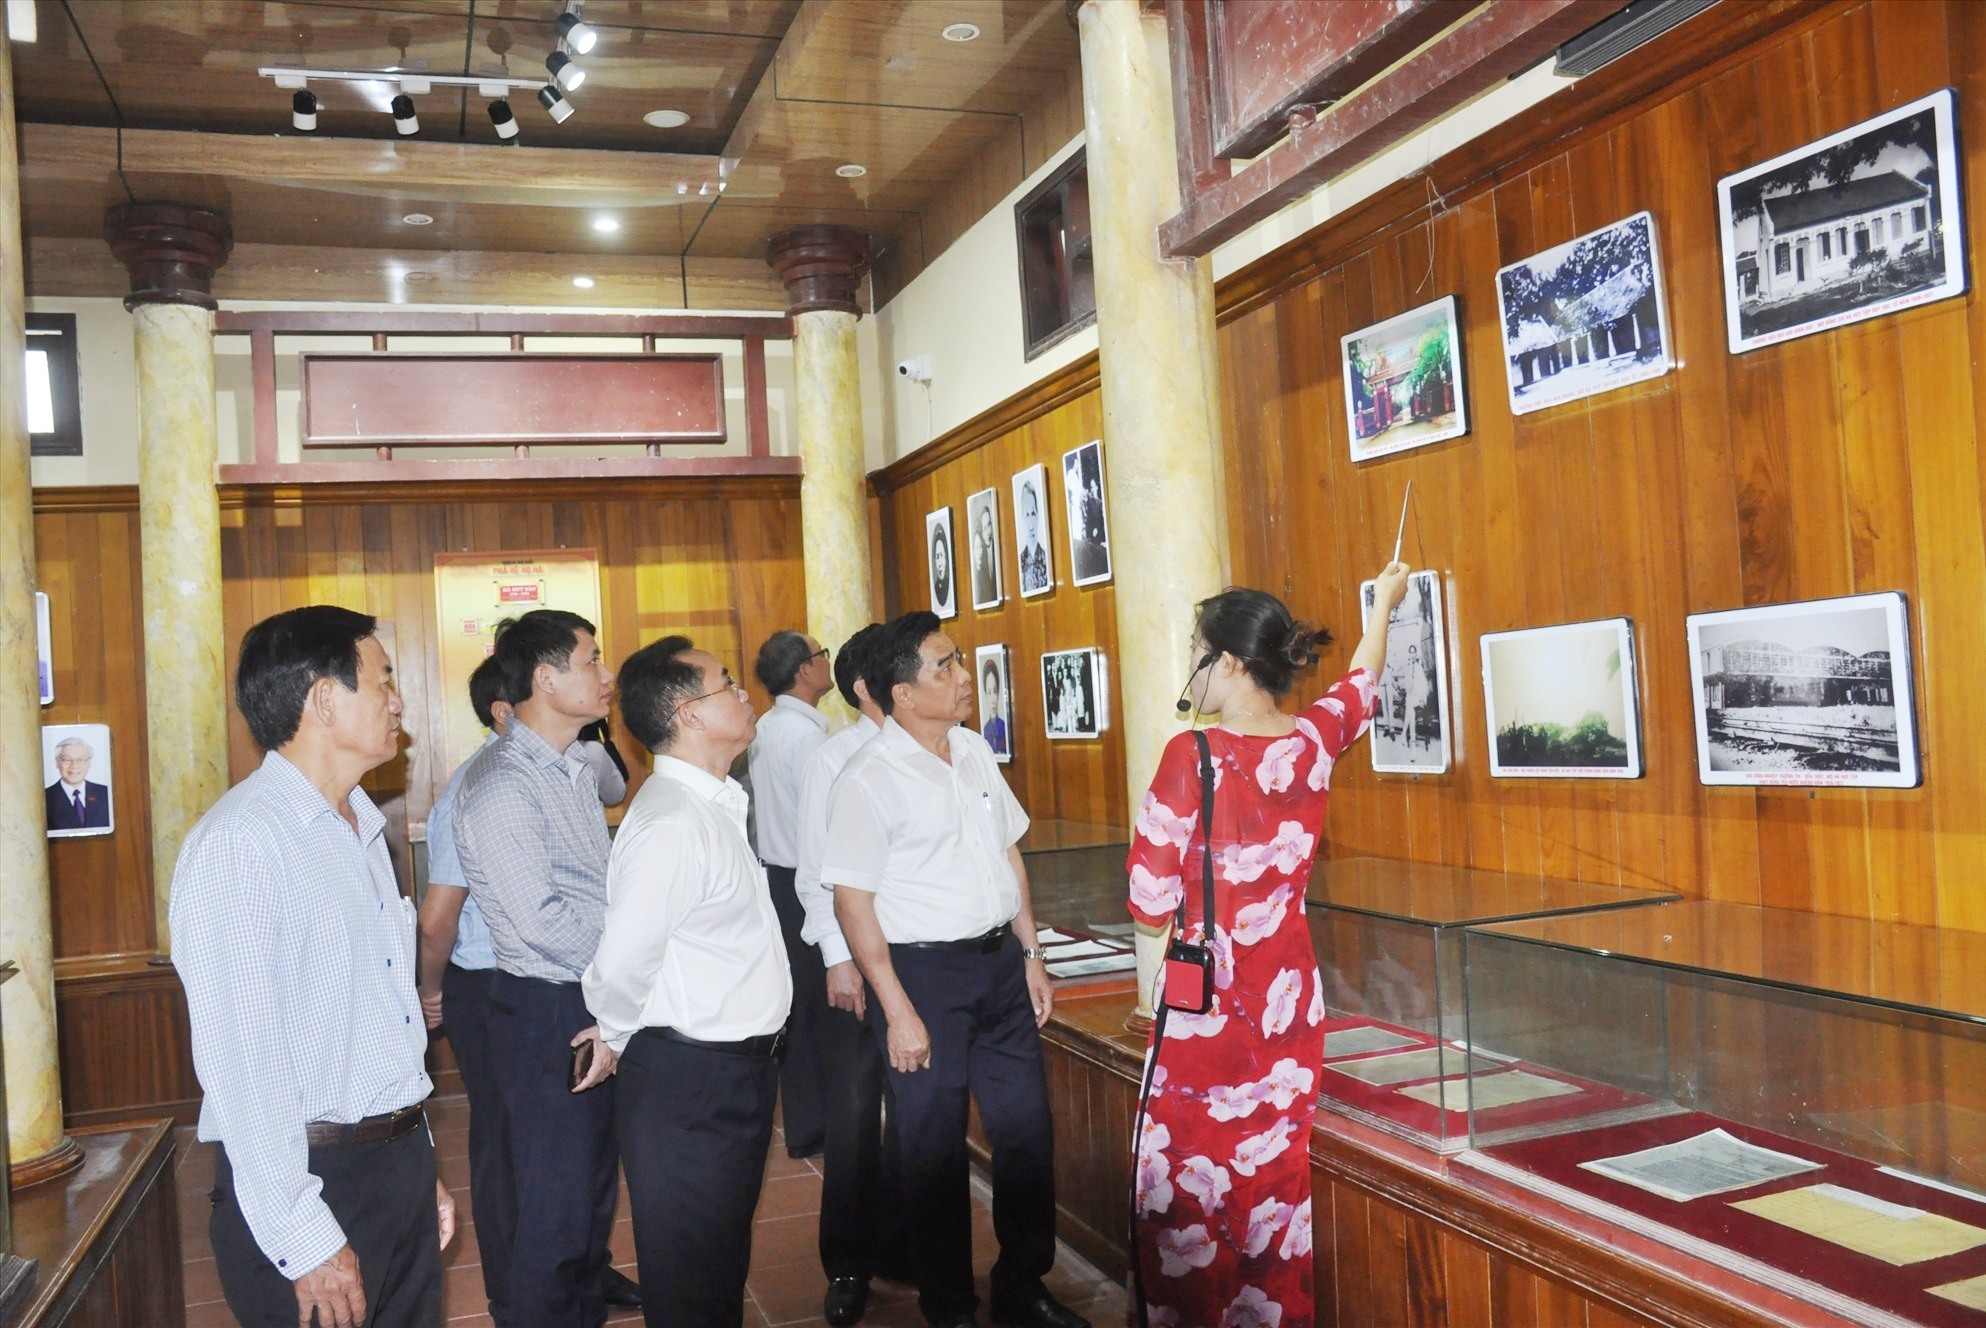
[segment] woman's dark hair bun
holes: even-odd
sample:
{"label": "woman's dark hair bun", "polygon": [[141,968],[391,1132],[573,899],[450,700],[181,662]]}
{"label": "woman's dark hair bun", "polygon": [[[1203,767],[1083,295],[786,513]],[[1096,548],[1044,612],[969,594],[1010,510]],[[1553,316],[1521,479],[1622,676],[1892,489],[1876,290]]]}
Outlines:
{"label": "woman's dark hair bun", "polygon": [[1199,604],[1196,625],[1201,638],[1212,652],[1229,654],[1240,661],[1257,684],[1278,697],[1290,690],[1296,673],[1317,663],[1318,648],[1330,642],[1331,634],[1294,619],[1282,601],[1266,592],[1245,588],[1232,588]]}
{"label": "woman's dark hair bun", "polygon": [[1306,622],[1298,621],[1293,623],[1282,649],[1282,655],[1291,667],[1298,670],[1310,668],[1318,662],[1318,649],[1332,640],[1329,632],[1316,629]]}

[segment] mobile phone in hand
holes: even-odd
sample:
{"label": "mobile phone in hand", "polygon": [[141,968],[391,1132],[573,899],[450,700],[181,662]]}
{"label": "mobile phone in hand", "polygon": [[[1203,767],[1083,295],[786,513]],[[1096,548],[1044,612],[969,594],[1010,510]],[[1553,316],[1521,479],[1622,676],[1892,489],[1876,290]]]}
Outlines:
{"label": "mobile phone in hand", "polygon": [[574,1048],[570,1079],[570,1087],[575,1091],[589,1074],[593,1064],[595,1049],[594,1040],[588,1039]]}

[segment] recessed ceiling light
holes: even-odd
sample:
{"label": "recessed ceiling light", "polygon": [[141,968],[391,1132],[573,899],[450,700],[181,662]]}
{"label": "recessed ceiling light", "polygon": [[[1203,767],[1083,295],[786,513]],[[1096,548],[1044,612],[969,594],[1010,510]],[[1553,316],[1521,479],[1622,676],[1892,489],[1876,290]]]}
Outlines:
{"label": "recessed ceiling light", "polygon": [[431,272],[424,270],[410,270],[405,273],[405,281],[409,283],[424,283],[433,281],[434,277]]}
{"label": "recessed ceiling light", "polygon": [[584,275],[580,275],[572,277],[572,284],[578,289],[592,289],[596,283],[592,277]]}
{"label": "recessed ceiling light", "polygon": [[867,175],[866,166],[854,163],[847,163],[836,167],[835,173],[838,177],[854,179]]}
{"label": "recessed ceiling light", "polygon": [[643,116],[644,122],[653,127],[661,129],[677,128],[687,124],[691,118],[688,113],[679,110],[666,108],[649,112]]}
{"label": "recessed ceiling light", "polygon": [[594,218],[591,224],[591,229],[598,234],[612,234],[618,232],[621,228],[621,224],[617,218],[603,215]]}
{"label": "recessed ceiling light", "polygon": [[433,224],[435,218],[429,214],[418,212],[410,212],[402,217],[403,224],[414,226],[425,226]]}
{"label": "recessed ceiling light", "polygon": [[981,34],[981,29],[975,24],[968,22],[956,22],[948,25],[942,29],[941,35],[945,40],[958,43],[969,42],[978,38]]}

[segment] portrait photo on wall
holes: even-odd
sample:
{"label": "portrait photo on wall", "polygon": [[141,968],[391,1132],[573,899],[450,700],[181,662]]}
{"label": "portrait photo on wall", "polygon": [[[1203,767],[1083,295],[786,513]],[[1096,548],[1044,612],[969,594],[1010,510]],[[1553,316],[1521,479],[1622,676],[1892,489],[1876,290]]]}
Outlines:
{"label": "portrait photo on wall", "polygon": [[1342,337],[1341,350],[1351,456],[1355,463],[1451,439],[1467,433],[1456,300],[1452,295]]}
{"label": "portrait photo on wall", "polygon": [[1066,505],[1070,548],[1072,583],[1079,587],[1110,580],[1112,574],[1100,439],[1066,452],[1063,457]]}
{"label": "portrait photo on wall", "polygon": [[958,614],[955,548],[953,538],[951,508],[945,507],[927,514],[925,539],[931,610],[941,619],[952,619]]}
{"label": "portrait photo on wall", "polygon": [[1013,756],[1013,720],[1009,654],[1005,644],[979,646],[975,652],[975,675],[978,694],[979,730],[1000,763],[1010,763]]}
{"label": "portrait photo on wall", "polygon": [[1889,592],[1688,615],[1687,619],[1700,779],[1708,785],[1840,785],[1870,787],[1915,787],[1921,779],[1915,728],[1907,604],[1902,593]]}
{"label": "portrait photo on wall", "polygon": [[1045,464],[1038,463],[1012,476],[1015,522],[1015,538],[1021,597],[1028,598],[1051,592],[1055,586],[1048,516],[1048,478]]}
{"label": "portrait photo on wall", "polygon": [[1625,617],[1482,635],[1485,712],[1489,723],[1491,775],[1502,777],[1638,778],[1643,770],[1631,621]]}
{"label": "portrait photo on wall", "polygon": [[998,607],[1002,600],[1001,547],[998,530],[998,490],[990,487],[969,496],[966,504],[973,607],[982,610]]}
{"label": "portrait photo on wall", "polygon": [[1718,183],[1729,350],[1737,353],[1962,294],[1966,284],[1954,93],[1947,88],[1725,178]]}
{"label": "portrait photo on wall", "polygon": [[1094,647],[1043,653],[1042,678],[1046,731],[1050,739],[1092,739],[1099,736],[1105,725],[1104,705],[1105,697],[1101,657]]}
{"label": "portrait photo on wall", "polygon": [[[1406,595],[1389,620],[1386,661],[1379,682],[1379,704],[1372,726],[1371,757],[1376,772],[1417,774],[1446,772],[1449,764],[1449,709],[1447,693],[1447,659],[1440,577],[1434,570],[1411,573]],[[1375,602],[1375,582],[1367,580],[1361,584],[1362,615],[1371,615]]]}
{"label": "portrait photo on wall", "polygon": [[1503,268],[1496,275],[1512,412],[1523,414],[1661,376],[1670,369],[1669,340],[1654,219],[1645,211]]}
{"label": "portrait photo on wall", "polygon": [[108,835],[114,831],[114,813],[110,728],[103,724],[43,725],[41,735],[48,838]]}

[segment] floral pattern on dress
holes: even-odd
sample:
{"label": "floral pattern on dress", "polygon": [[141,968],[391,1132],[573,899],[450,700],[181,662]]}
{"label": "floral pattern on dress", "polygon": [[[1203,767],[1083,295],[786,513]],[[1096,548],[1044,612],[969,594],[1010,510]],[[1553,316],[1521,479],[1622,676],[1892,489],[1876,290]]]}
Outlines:
{"label": "floral pattern on dress", "polygon": [[[1303,912],[1303,892],[1322,836],[1331,770],[1369,723],[1378,697],[1372,676],[1360,669],[1299,714],[1292,734],[1258,738],[1210,729],[1217,786],[1212,824],[1203,824],[1198,749],[1190,733],[1170,741],[1140,812],[1129,864],[1131,913],[1146,926],[1168,927],[1184,899],[1186,942],[1209,945],[1214,957],[1214,1001],[1204,1016],[1170,1011],[1151,1047],[1155,1091],[1138,1151],[1138,1263],[1150,1323],[1197,1328],[1306,1328],[1315,1322],[1310,1178],[1307,1149],[1322,1058],[1323,987]],[[1210,850],[1215,870],[1215,913],[1210,934],[1202,906],[1202,859]]]}

